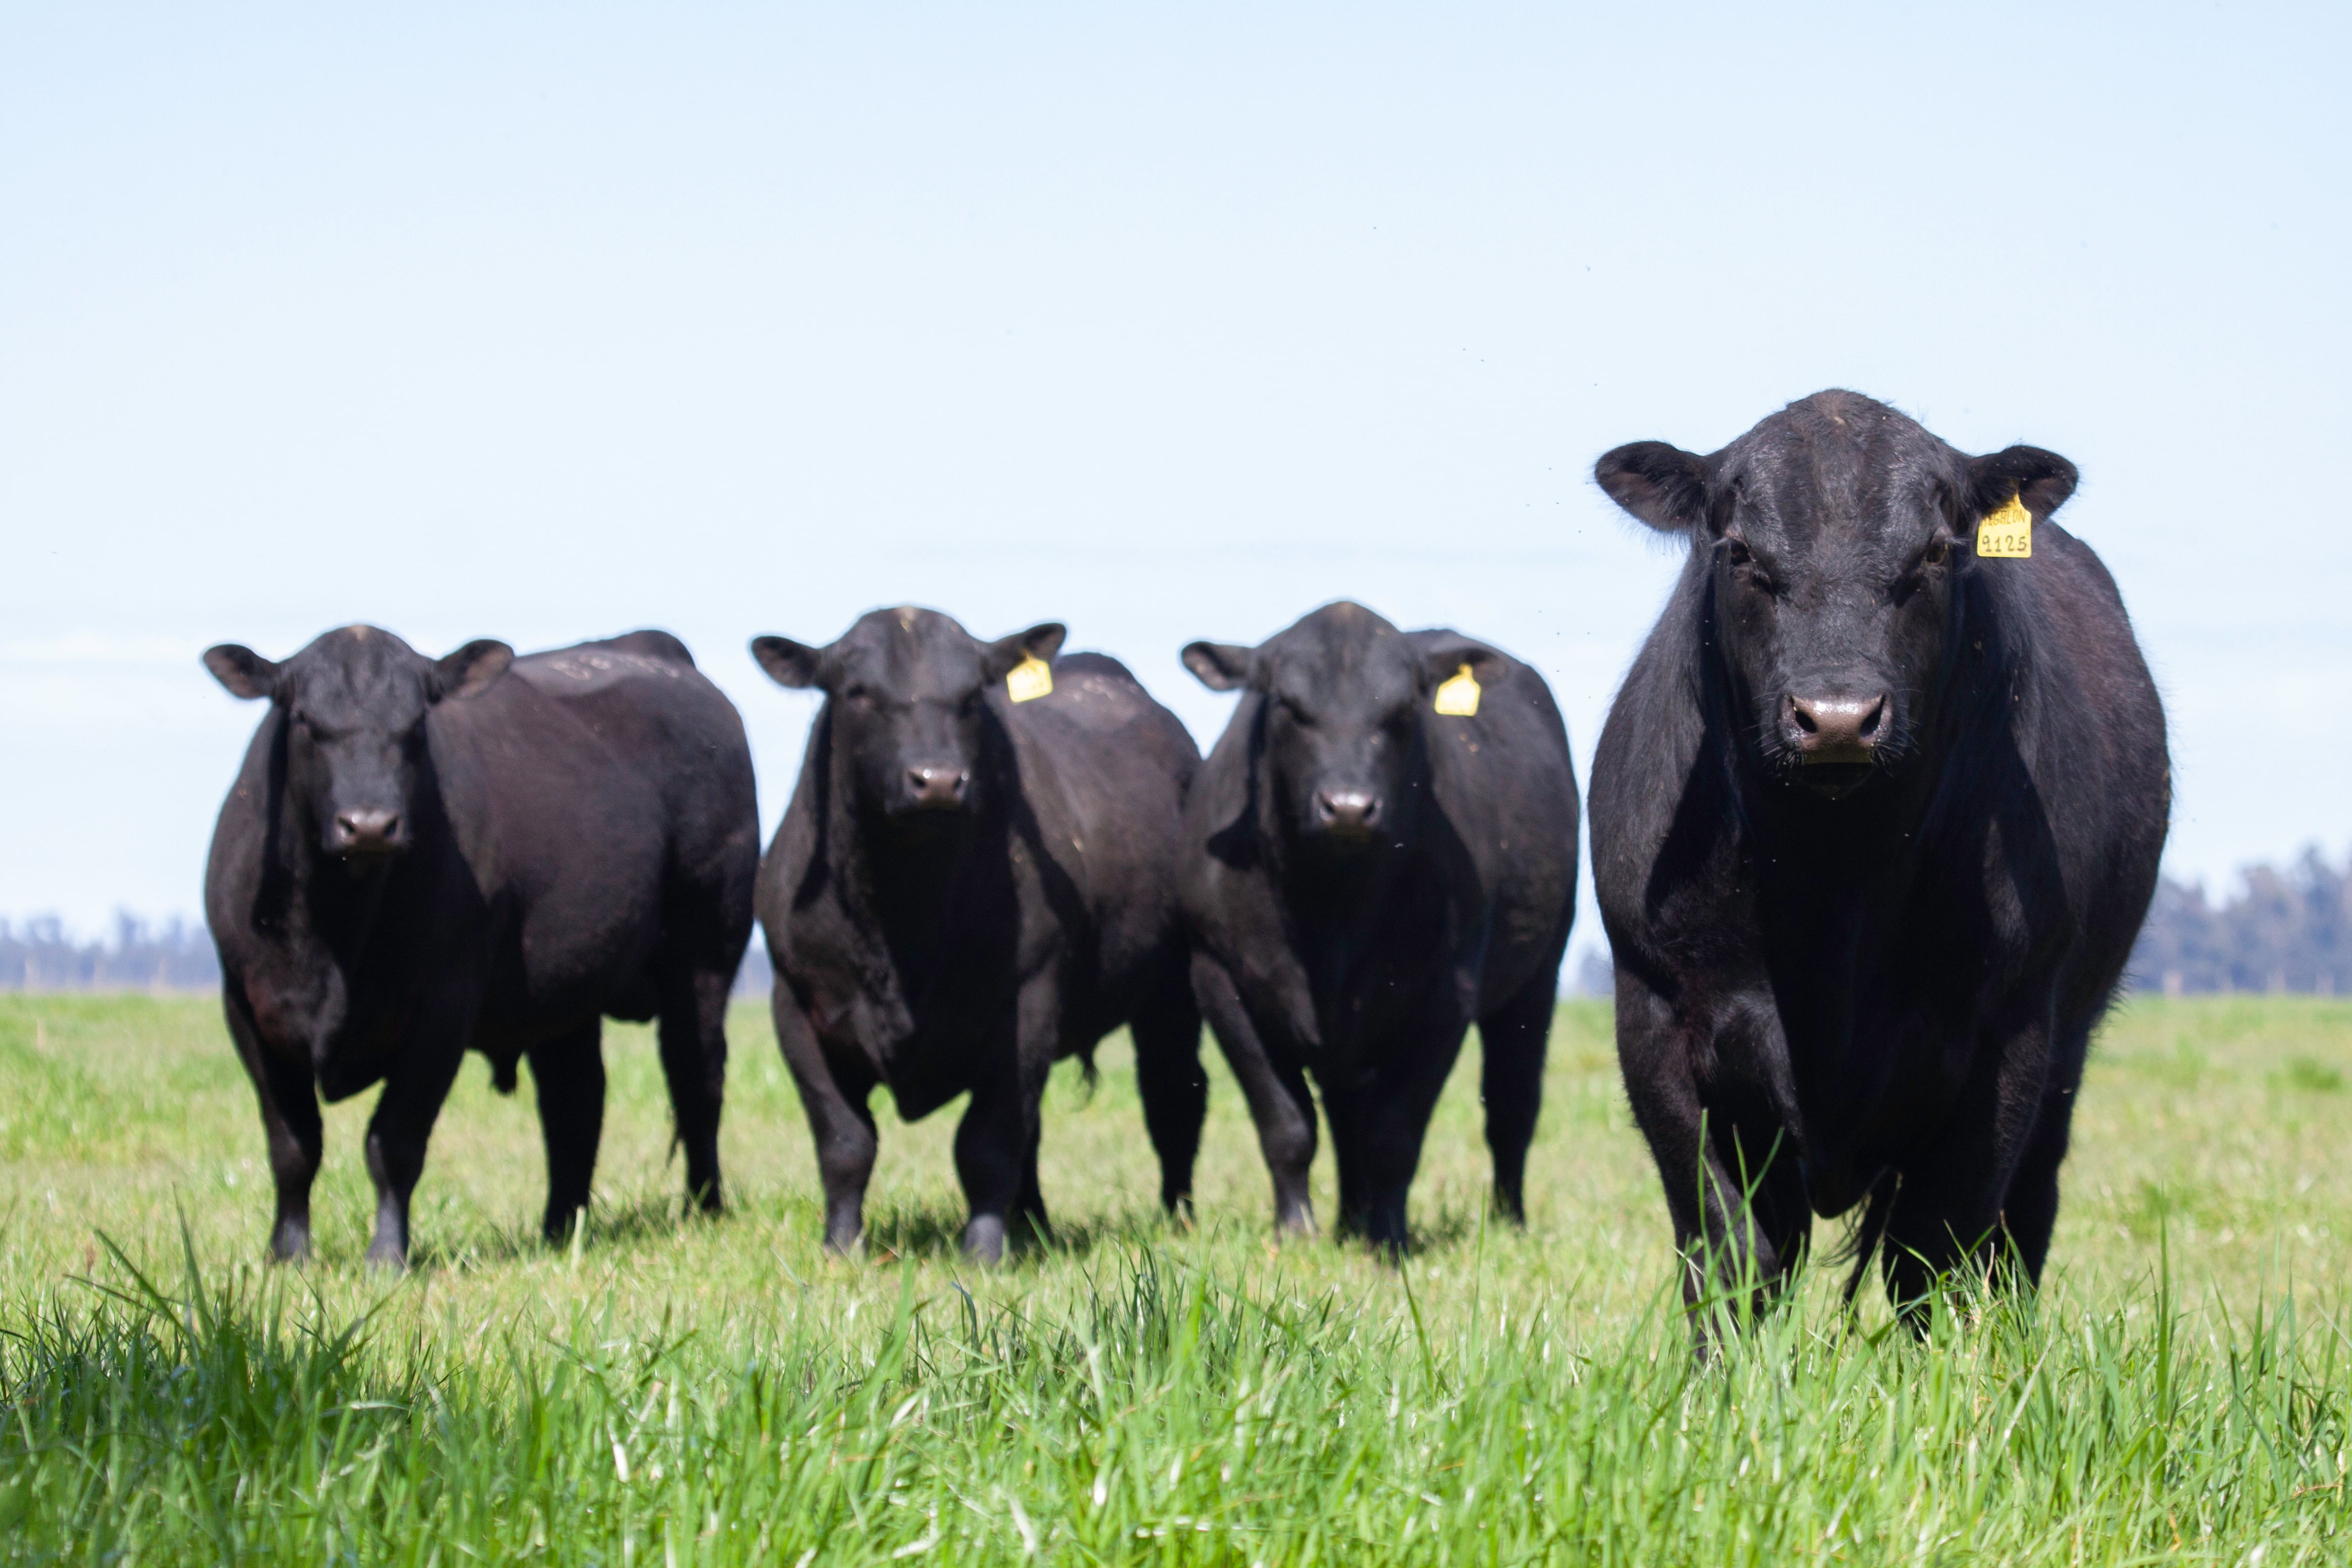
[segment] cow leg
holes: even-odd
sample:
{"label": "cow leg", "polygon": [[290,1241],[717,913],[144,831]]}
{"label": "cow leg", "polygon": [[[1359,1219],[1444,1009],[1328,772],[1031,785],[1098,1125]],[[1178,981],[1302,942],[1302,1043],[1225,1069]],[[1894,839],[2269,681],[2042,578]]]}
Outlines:
{"label": "cow leg", "polygon": [[1431,1115],[1459,1054],[1467,1025],[1455,1024],[1404,1040],[1395,1057],[1366,1084],[1325,1095],[1341,1176],[1342,1226],[1389,1256],[1402,1256],[1408,1248],[1407,1200]]}
{"label": "cow leg", "polygon": [[1136,1053],[1138,1085],[1148,1131],[1160,1163],[1162,1207],[1172,1215],[1191,1215],[1193,1172],[1207,1107],[1208,1081],[1199,1059],[1201,1016],[1183,968],[1171,967],[1171,973],[1129,1023]]}
{"label": "cow leg", "polygon": [[2071,1125],[2087,1048],[2086,1028],[2067,1043],[2043,1095],[2038,1118],[2010,1187],[2002,1216],[2009,1240],[2029,1285],[2039,1287],[2059,1204],[2059,1170],[2069,1147]]}
{"label": "cow leg", "polygon": [[959,1176],[967,1198],[970,1217],[962,1239],[963,1249],[974,1261],[992,1268],[1003,1260],[1010,1222],[1018,1215],[1042,1230],[1045,1221],[1042,1195],[1036,1189],[1034,1112],[1024,1126],[1023,1075],[1007,1065],[987,1073],[972,1092],[954,1140],[954,1155]]}
{"label": "cow leg", "polygon": [[1042,1126],[1034,1119],[1029,1129],[1023,1163],[1022,1183],[1014,1203],[1013,1235],[1019,1237],[1024,1225],[1029,1233],[1040,1240],[1049,1240],[1052,1233],[1043,1199],[1038,1167]]}
{"label": "cow leg", "polygon": [[1308,1175],[1318,1141],[1314,1098],[1295,1059],[1277,1065],[1250,1016],[1227,970],[1209,953],[1195,951],[1192,963],[1192,992],[1244,1092],[1273,1183],[1276,1230],[1282,1234],[1313,1235],[1315,1228]]}
{"label": "cow leg", "polygon": [[[1948,1130],[1923,1159],[1906,1164],[1885,1236],[1883,1259],[1890,1296],[1912,1328],[1924,1332],[1929,1321],[1928,1298],[1941,1279],[1961,1269],[1990,1275],[2004,1265],[2003,1206],[2040,1121],[2052,1078],[2051,1028],[2038,1020],[1989,1035],[1990,1050],[1943,1121]],[[2035,1179],[2047,1182],[2049,1217],[2054,1219],[2056,1158],[2064,1149],[2062,1142],[2043,1150],[2046,1167]],[[2046,1249],[2047,1222],[2039,1244]]]}
{"label": "cow leg", "polygon": [[812,1131],[826,1206],[825,1245],[835,1253],[848,1254],[858,1248],[863,1234],[862,1205],[879,1145],[874,1119],[867,1101],[876,1082],[872,1078],[845,1081],[836,1076],[832,1060],[824,1052],[805,1012],[785,979],[779,974],[772,992],[772,1013],[782,1054],[796,1085]]}
{"label": "cow leg", "polygon": [[1002,1262],[1008,1237],[1008,1222],[1018,1218],[1037,1240],[1050,1240],[1050,1229],[1036,1173],[1044,1089],[1060,1046],[1060,976],[1050,967],[1024,981],[1016,1002],[1012,1061],[982,1072],[956,1134],[955,1158],[971,1212],[962,1244],[968,1255],[990,1267]]}
{"label": "cow leg", "polygon": [[712,1215],[723,1209],[719,1152],[719,1139],[728,1050],[724,1028],[731,975],[707,969],[689,969],[665,978],[658,1027],[660,1057],[672,1105],[676,1136],[686,1155],[687,1203]]}
{"label": "cow leg", "polygon": [[410,1197],[421,1174],[431,1131],[464,1058],[462,1043],[469,1031],[463,1027],[420,1031],[421,1038],[411,1037],[414,1048],[402,1052],[396,1068],[388,1075],[366,1133],[366,1161],[377,1194],[377,1215],[366,1261],[380,1268],[404,1268],[408,1260]]}
{"label": "cow leg", "polygon": [[264,1047],[241,992],[233,982],[224,986],[224,1007],[231,1036],[257,1094],[276,1192],[277,1212],[270,1240],[271,1258],[278,1261],[303,1261],[310,1255],[310,1194],[322,1158],[323,1131],[311,1069],[306,1058],[286,1058]]}
{"label": "cow leg", "polygon": [[1495,1207],[1513,1226],[1525,1226],[1524,1172],[1540,1107],[1549,1035],[1556,1009],[1556,974],[1548,969],[1531,984],[1479,1021],[1482,1049],[1481,1095],[1486,1136],[1493,1162]]}
{"label": "cow leg", "polygon": [[1702,1049],[1714,1055],[1715,1041],[1702,1038],[1677,1016],[1672,1005],[1621,963],[1616,971],[1615,1019],[1621,1068],[1631,1108],[1660,1173],[1678,1252],[1684,1260],[1684,1295],[1704,1352],[1713,1328],[1702,1308],[1712,1302],[1739,1302],[1752,1311],[1762,1308],[1769,1283],[1784,1279],[1792,1264],[1781,1237],[1760,1223],[1748,1200],[1750,1190],[1763,1190],[1754,1180],[1743,1181],[1739,1158],[1726,1161],[1726,1152],[1741,1150],[1721,1108],[1710,1108],[1700,1094],[1691,1063]]}
{"label": "cow leg", "polygon": [[606,1076],[601,1055],[601,1018],[593,1016],[572,1032],[530,1047],[528,1055],[540,1112],[548,1166],[549,1189],[541,1232],[549,1242],[561,1242],[586,1217],[605,1105]]}
{"label": "cow leg", "polygon": [[1810,1248],[1812,1215],[1800,1162],[1774,1126],[1770,1113],[1749,1107],[1752,1113],[1746,1121],[1729,1110],[1709,1111],[1708,1131],[1713,1163],[1725,1173],[1742,1205],[1749,1230],[1750,1292],[1742,1305],[1750,1316],[1761,1313],[1780,1298]]}

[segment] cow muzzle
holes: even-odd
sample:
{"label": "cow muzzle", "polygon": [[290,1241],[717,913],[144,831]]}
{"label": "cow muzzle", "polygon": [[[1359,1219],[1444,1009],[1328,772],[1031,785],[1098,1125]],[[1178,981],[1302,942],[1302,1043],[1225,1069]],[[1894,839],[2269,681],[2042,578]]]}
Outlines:
{"label": "cow muzzle", "polygon": [[1802,696],[1792,693],[1784,697],[1781,714],[1784,736],[1805,767],[1868,765],[1874,762],[1877,746],[1886,731],[1890,702],[1885,693],[1867,696]]}
{"label": "cow muzzle", "polygon": [[352,859],[378,859],[405,851],[408,842],[403,814],[394,809],[373,807],[339,810],[334,815],[327,837],[330,851]]}
{"label": "cow muzzle", "polygon": [[1321,788],[1315,793],[1310,808],[1310,826],[1318,832],[1343,842],[1368,842],[1382,824],[1383,804],[1381,795],[1368,789],[1344,788]]}
{"label": "cow muzzle", "polygon": [[911,764],[905,773],[906,797],[909,810],[923,812],[957,811],[965,805],[970,787],[970,771],[949,763]]}

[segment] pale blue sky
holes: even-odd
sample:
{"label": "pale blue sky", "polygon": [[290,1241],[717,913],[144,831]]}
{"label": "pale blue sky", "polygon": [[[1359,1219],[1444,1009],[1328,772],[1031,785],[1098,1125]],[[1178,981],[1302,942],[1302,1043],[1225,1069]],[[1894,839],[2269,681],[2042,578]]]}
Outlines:
{"label": "pale blue sky", "polygon": [[1174,658],[1191,637],[1255,641],[1330,597],[1357,596],[1408,626],[1449,621],[1538,663],[1561,697],[1580,763],[1675,562],[1589,483],[1594,456],[1634,437],[1711,449],[1789,399],[1839,384],[1889,399],[1971,450],[2025,439],[2066,453],[2085,479],[2064,520],[2106,556],[2169,700],[2179,790],[2171,868],[2220,883],[2242,861],[2351,840],[2346,518],[2352,11],[2316,6],[1561,8],[1342,6],[49,6],[16,2],[0,26],[0,915],[194,912],[211,818],[257,714],[215,688],[195,655],[232,637],[282,656],[328,625],[373,619],[435,653],[479,634],[533,647],[647,624],[678,631],[745,712],[770,826],[788,794],[814,700],[768,685],[743,650],[754,632],[825,640],[874,605],[927,602],[991,636],[1049,617],[1129,662],[1208,742],[1227,712]]}

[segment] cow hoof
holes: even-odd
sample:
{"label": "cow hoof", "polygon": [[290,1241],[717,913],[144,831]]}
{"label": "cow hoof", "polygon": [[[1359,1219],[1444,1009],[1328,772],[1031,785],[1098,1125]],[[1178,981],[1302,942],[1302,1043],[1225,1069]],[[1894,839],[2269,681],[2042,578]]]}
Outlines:
{"label": "cow hoof", "polygon": [[364,1265],[373,1271],[387,1274],[400,1274],[407,1271],[408,1263],[404,1250],[372,1246],[365,1257]]}
{"label": "cow hoof", "polygon": [[1003,1262],[1006,1242],[1005,1220],[996,1215],[978,1215],[969,1223],[963,1237],[963,1249],[967,1257],[984,1267],[997,1268]]}

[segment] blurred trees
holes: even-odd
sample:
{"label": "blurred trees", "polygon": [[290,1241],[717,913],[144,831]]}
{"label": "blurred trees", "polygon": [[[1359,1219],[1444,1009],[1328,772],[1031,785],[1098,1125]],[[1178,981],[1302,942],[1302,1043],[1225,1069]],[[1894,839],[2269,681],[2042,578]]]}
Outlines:
{"label": "blurred trees", "polygon": [[2242,872],[2242,889],[2223,903],[2210,903],[2203,887],[2163,879],[2131,961],[2130,984],[2173,994],[2238,991],[2352,994],[2352,855],[2338,869],[2314,846],[2286,869],[2259,864]]}
{"label": "blurred trees", "polygon": [[220,983],[216,953],[205,927],[175,918],[155,926],[125,911],[118,911],[110,939],[80,942],[68,934],[58,916],[37,916],[16,925],[0,919],[0,990],[30,991],[97,990],[194,990],[214,988]]}

